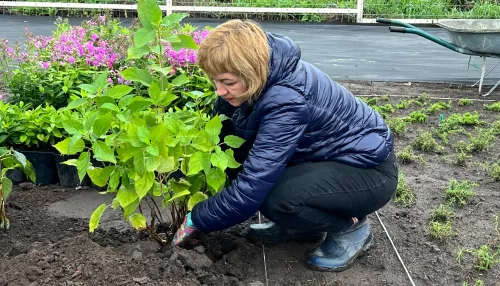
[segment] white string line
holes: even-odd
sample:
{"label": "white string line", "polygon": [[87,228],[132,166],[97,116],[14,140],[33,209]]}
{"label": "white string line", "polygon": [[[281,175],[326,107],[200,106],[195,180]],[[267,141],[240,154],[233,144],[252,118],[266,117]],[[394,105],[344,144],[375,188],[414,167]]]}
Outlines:
{"label": "white string line", "polygon": [[380,217],[379,216],[377,211],[375,211],[375,213],[386,234],[389,239],[390,242],[397,255],[398,258],[407,274],[410,281],[413,286],[415,286],[415,284],[403,261],[398,252],[391,238]]}
{"label": "white string line", "polygon": [[[262,242],[262,248],[263,256],[264,266],[265,274],[266,286],[268,286],[268,279],[267,266],[265,252],[264,242]],[[258,215],[258,221],[260,225],[261,223],[261,214],[259,210]]]}

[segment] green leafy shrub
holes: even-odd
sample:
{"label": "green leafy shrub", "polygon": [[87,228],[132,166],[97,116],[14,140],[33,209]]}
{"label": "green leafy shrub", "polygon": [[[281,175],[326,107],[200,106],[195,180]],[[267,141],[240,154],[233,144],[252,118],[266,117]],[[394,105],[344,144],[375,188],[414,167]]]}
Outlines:
{"label": "green leafy shrub", "polygon": [[64,138],[66,134],[60,124],[57,110],[52,106],[45,105],[45,106],[40,105],[34,109],[29,109],[30,105],[25,105],[22,101],[18,104],[11,104],[0,101],[0,119],[1,123],[0,132],[0,145],[12,147],[18,150],[36,150],[53,151],[51,145],[55,144],[57,140]]}
{"label": "green leafy shrub", "polygon": [[414,149],[422,151],[428,153],[433,152],[438,153],[442,153],[443,151],[443,147],[438,144],[430,131],[423,131],[419,130],[417,136],[413,142],[412,145]]}
{"label": "green leafy shrub", "polygon": [[[173,234],[182,223],[186,213],[198,203],[214,195],[227,185],[225,170],[241,167],[234,157],[234,149],[244,144],[244,139],[231,135],[221,138],[222,121],[228,119],[217,115],[213,117],[202,101],[214,94],[214,90],[206,91],[206,83],[199,84],[190,75],[188,71],[180,70],[174,76],[170,72],[171,68],[161,50],[148,67],[128,67],[119,74],[125,79],[133,82],[133,86],[123,85],[109,85],[107,72],[103,72],[90,84],[80,85],[82,94],[61,111],[61,122],[70,137],[54,145],[61,154],[79,154],[78,159],[67,160],[65,164],[76,166],[80,180],[87,174],[95,185],[106,188],[106,193],[117,193],[111,205],[102,204],[93,212],[88,226],[92,233],[98,226],[101,217],[106,208],[121,209],[126,220],[137,230],[146,230],[161,246],[170,243],[171,236],[160,236],[158,229],[167,229],[167,234]],[[184,18],[187,14],[174,14],[163,17],[160,8],[151,0],[140,0],[138,6],[139,17],[142,25],[138,32],[142,37],[135,38],[129,57],[136,57],[137,53],[146,54],[157,48],[159,42],[170,42],[174,48],[197,47],[191,36],[181,35],[164,37],[164,31]],[[161,210],[155,203],[155,199],[161,199],[162,207],[169,209],[172,220],[169,224],[161,216]],[[148,223],[141,207],[142,202],[151,205],[152,217]],[[180,87],[189,100],[184,102],[176,92]],[[91,162],[92,157],[98,164]]]}
{"label": "green leafy shrub", "polygon": [[465,99],[459,99],[458,104],[460,106],[471,106],[473,105],[473,101],[469,99],[463,98]]}
{"label": "green leafy shrub", "polygon": [[500,111],[500,102],[494,102],[496,103],[488,104],[484,104],[484,109],[491,111],[498,111],[496,112]]}
{"label": "green leafy shrub", "polygon": [[415,196],[413,191],[410,187],[406,182],[404,174],[400,172],[398,178],[398,183],[397,188],[395,193],[394,202],[401,205],[405,206],[409,206],[413,204],[415,200]]}

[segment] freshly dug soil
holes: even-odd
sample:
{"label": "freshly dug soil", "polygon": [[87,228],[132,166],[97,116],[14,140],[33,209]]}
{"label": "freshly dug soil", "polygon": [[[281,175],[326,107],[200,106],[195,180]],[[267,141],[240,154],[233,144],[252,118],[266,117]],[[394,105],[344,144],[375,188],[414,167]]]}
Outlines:
{"label": "freshly dug soil", "polygon": [[[88,219],[58,217],[49,215],[48,208],[52,203],[70,199],[81,192],[97,192],[92,189],[83,190],[65,189],[55,185],[38,187],[27,184],[17,185],[7,204],[7,212],[11,222],[11,229],[6,233],[0,232],[0,286],[31,285],[266,285],[262,245],[248,242],[245,237],[247,225],[258,220],[254,217],[245,223],[223,231],[202,235],[197,246],[190,249],[161,249],[145,235],[131,230],[99,229],[94,233],[88,233]],[[475,269],[476,258],[466,254],[459,262],[456,255],[459,248],[477,248],[486,244],[499,248],[500,234],[495,231],[495,215],[500,215],[500,184],[489,175],[490,165],[500,161],[498,137],[493,141],[489,149],[471,154],[466,167],[454,165],[457,153],[452,146],[457,140],[470,140],[463,135],[450,136],[449,146],[435,138],[444,148],[444,154],[416,152],[425,161],[400,165],[400,170],[415,195],[415,204],[405,207],[392,202],[378,212],[416,285],[462,285],[464,281],[472,285],[479,279],[487,285],[500,286],[500,265],[495,265],[486,272]],[[307,256],[319,243],[301,243],[295,242],[264,246],[269,285],[375,285],[411,285],[407,276],[375,214],[371,218],[375,241],[374,246],[350,268],[340,273],[314,272],[305,266]],[[434,209],[445,201],[445,191],[451,179],[474,181],[478,184],[473,197],[464,207],[454,207],[453,229],[457,234],[443,241],[429,237],[429,218]],[[438,126],[440,113],[446,118],[451,114],[478,111],[486,129],[500,113],[483,109],[483,101],[467,107],[460,106],[454,100],[451,110],[441,110],[430,116],[425,123],[413,123],[402,137],[396,137],[395,146],[397,153],[412,143],[420,130],[429,130]],[[382,86],[392,94],[419,95],[423,90],[411,90],[403,85],[394,87]],[[401,117],[421,108],[413,104],[409,109],[397,110],[388,117]],[[369,84],[363,90],[358,82],[356,93],[362,95],[377,94],[381,95],[388,92],[373,93]],[[472,98],[471,91],[462,92],[458,89],[445,96]],[[388,101],[379,100],[378,105],[394,104],[406,98],[391,97]],[[444,95],[434,86],[431,96]],[[475,127],[466,127],[473,133]]]}

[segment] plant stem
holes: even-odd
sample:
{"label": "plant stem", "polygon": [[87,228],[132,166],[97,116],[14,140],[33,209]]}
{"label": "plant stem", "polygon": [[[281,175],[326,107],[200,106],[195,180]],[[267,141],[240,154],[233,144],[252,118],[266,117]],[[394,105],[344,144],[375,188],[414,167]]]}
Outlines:
{"label": "plant stem", "polygon": [[153,198],[150,198],[155,206],[158,213],[160,217],[160,220],[163,224],[164,222],[164,220],[161,213],[159,208],[157,204],[154,200]]}

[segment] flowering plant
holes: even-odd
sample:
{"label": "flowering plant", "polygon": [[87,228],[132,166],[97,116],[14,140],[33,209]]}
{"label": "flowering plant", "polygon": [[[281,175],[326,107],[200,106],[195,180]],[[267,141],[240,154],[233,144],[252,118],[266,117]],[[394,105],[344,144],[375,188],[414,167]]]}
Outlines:
{"label": "flowering plant", "polygon": [[[130,49],[133,45],[134,39],[143,36],[140,31],[138,35],[139,24],[135,22],[129,27],[121,26],[117,19],[109,19],[105,16],[96,16],[90,20],[84,21],[78,26],[71,26],[67,20],[58,19],[56,23],[56,30],[52,36],[34,35],[26,30],[24,50],[18,42],[12,45],[6,40],[0,42],[0,73],[3,73],[3,81],[10,94],[8,100],[17,103],[22,101],[30,105],[34,108],[45,103],[52,105],[57,108],[65,106],[72,100],[71,96],[78,96],[80,92],[79,85],[84,84],[90,84],[96,74],[105,70],[109,71],[107,81],[111,84],[132,84],[121,76],[120,72],[132,66],[139,67],[144,67],[154,61],[157,55],[152,50],[129,57]],[[162,55],[171,67],[170,73],[174,74],[186,71],[191,75],[197,76],[201,73],[196,66],[196,51],[189,47],[181,49],[174,49],[171,43],[163,42]],[[208,34],[209,30],[195,31],[193,27],[187,26],[173,25],[168,29],[164,29],[163,34],[182,34],[191,36],[197,44]],[[183,90],[176,91],[181,95]]]}

